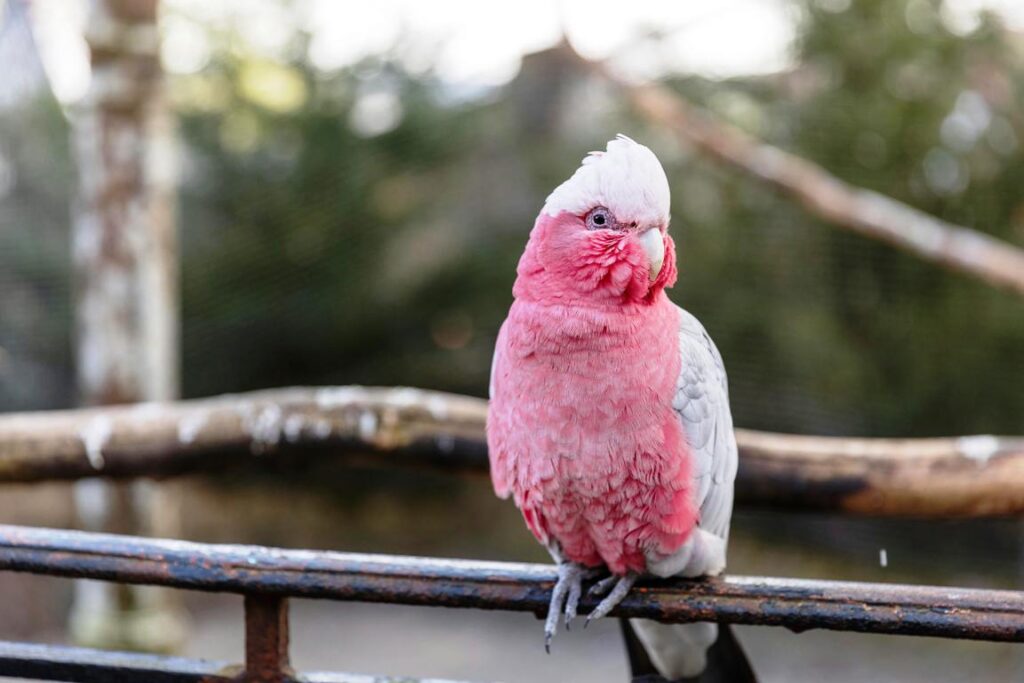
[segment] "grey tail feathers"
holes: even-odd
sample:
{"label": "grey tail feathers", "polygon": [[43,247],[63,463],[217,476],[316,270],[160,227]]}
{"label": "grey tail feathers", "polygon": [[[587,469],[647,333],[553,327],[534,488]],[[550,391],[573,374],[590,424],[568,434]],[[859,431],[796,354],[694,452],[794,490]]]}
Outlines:
{"label": "grey tail feathers", "polygon": [[654,666],[643,645],[637,636],[629,620],[619,619],[621,626],[629,660],[633,683],[757,683],[757,679],[746,655],[728,624],[719,625],[717,638],[706,654],[706,665],[703,672],[695,676],[677,679],[670,682],[661,675]]}

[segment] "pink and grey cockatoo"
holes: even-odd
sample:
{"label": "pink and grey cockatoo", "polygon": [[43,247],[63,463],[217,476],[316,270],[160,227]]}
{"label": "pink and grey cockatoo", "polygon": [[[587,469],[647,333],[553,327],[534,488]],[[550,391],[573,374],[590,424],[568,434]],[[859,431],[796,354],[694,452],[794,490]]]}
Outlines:
{"label": "pink and grey cockatoo", "polygon": [[[512,495],[530,530],[557,562],[558,573],[545,626],[545,643],[549,646],[563,611],[568,624],[575,617],[584,579],[611,572],[589,590],[604,597],[587,620],[605,616],[626,596],[638,576],[693,577],[718,574],[724,570],[738,458],[722,357],[699,321],[669,300],[664,290],[674,284],[677,272],[673,239],[668,235],[670,192],[664,169],[650,149],[620,134],[603,152],[591,152],[572,176],[550,194],[534,226],[518,266],[512,306],[499,334],[492,370],[487,431],[492,480],[499,497]],[[633,619],[632,624],[656,668],[667,678],[696,675],[704,668],[706,650],[717,638],[713,624],[667,625]]]}

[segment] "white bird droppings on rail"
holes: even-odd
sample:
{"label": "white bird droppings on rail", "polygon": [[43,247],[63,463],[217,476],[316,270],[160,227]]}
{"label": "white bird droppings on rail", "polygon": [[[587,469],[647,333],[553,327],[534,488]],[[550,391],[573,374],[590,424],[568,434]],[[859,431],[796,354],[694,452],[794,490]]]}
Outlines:
{"label": "white bird droppings on rail", "polygon": [[276,404],[270,403],[257,413],[254,419],[246,420],[252,440],[253,451],[256,455],[262,453],[267,449],[276,446],[280,441],[282,430],[282,409]]}
{"label": "white bird droppings on rail", "polygon": [[177,433],[179,443],[186,445],[193,443],[198,435],[206,425],[209,417],[204,413],[199,412],[186,416],[180,420]]}
{"label": "white bird droppings on rail", "polygon": [[343,387],[330,387],[318,390],[316,394],[316,402],[318,407],[325,410],[344,406],[363,401],[368,398],[368,393],[364,388],[356,386],[345,386]]}
{"label": "white bird droppings on rail", "polygon": [[965,436],[957,439],[957,450],[966,457],[981,463],[987,462],[991,457],[999,452],[1000,448],[1000,443],[997,437],[989,435],[977,435],[975,436]]}
{"label": "white bird droppings on rail", "polygon": [[406,387],[400,387],[391,391],[389,398],[389,403],[399,408],[407,408],[416,406],[421,404],[424,393],[418,389]]}
{"label": "white bird droppings on rail", "polygon": [[98,416],[89,421],[79,433],[90,465],[97,470],[101,470],[105,464],[105,459],[102,452],[112,432],[112,426],[110,418],[105,416]]}
{"label": "white bird droppings on rail", "polygon": [[290,443],[298,441],[301,437],[302,430],[305,425],[305,421],[302,415],[294,414],[285,419],[283,429],[283,433],[286,440]]}
{"label": "white bird droppings on rail", "polygon": [[449,417],[448,403],[443,397],[436,395],[429,395],[426,401],[427,410],[434,419],[443,421]]}
{"label": "white bird droppings on rail", "polygon": [[369,411],[365,411],[360,414],[358,425],[359,437],[365,441],[370,441],[376,436],[378,425],[378,419],[376,413]]}

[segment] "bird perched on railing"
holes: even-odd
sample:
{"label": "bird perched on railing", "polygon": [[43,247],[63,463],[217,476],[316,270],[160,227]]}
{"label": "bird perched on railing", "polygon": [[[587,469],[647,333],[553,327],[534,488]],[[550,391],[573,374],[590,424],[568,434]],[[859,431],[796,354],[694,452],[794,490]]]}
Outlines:
{"label": "bird perched on railing", "polygon": [[[677,273],[673,239],[668,235],[670,190],[662,165],[648,148],[620,135],[602,152],[592,152],[573,175],[550,194],[534,226],[518,266],[512,308],[499,333],[492,370],[487,431],[493,484],[500,497],[512,495],[530,530],[559,564],[545,626],[545,645],[549,648],[563,612],[567,627],[575,617],[585,581],[607,574],[588,591],[603,598],[586,621],[606,615],[625,597],[638,577],[718,575],[725,567],[737,456],[724,367],[719,353],[699,321],[667,298],[664,290],[675,283]],[[632,625],[656,669],[670,679],[701,675],[718,632],[714,624],[667,625],[633,619]],[[744,656],[730,637],[737,657]]]}

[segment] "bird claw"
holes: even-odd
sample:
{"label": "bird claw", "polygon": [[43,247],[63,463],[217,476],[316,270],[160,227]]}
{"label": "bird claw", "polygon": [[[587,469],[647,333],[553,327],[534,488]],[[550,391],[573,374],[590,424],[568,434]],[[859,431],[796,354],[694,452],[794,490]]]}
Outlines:
{"label": "bird claw", "polygon": [[598,597],[606,595],[617,582],[621,578],[615,575],[610,575],[597,582],[589,588],[587,593],[588,597]]}
{"label": "bird claw", "polygon": [[631,589],[637,578],[635,574],[630,574],[620,577],[609,577],[591,588],[591,594],[596,594],[594,590],[599,587],[605,592],[615,578],[614,586],[592,612],[588,615],[584,626],[584,630],[594,620],[604,617],[624,599]]}
{"label": "bird claw", "polygon": [[[570,624],[577,615],[578,605],[582,595],[582,584],[584,580],[593,578],[601,572],[597,569],[589,568],[570,562],[560,562],[557,569],[558,579],[553,589],[545,622],[545,650],[550,654],[551,644],[556,633],[559,620],[564,613],[566,630],[570,630]],[[591,597],[604,596],[595,609],[587,616],[584,626],[585,630],[592,621],[605,616],[621,602],[629,592],[638,577],[634,573],[624,576],[607,576],[589,588],[587,595]]]}
{"label": "bird claw", "polygon": [[564,611],[566,630],[570,629],[570,624],[577,614],[578,604],[582,594],[582,583],[585,579],[592,578],[598,570],[589,568],[570,562],[561,562],[558,566],[558,579],[553,589],[545,622],[545,650],[550,654],[550,647],[556,633],[559,619]]}
{"label": "bird claw", "polygon": [[580,579],[573,582],[570,585],[564,612],[565,618],[565,628],[567,632],[570,631],[571,624],[577,615],[578,604],[582,594],[582,576]]}

